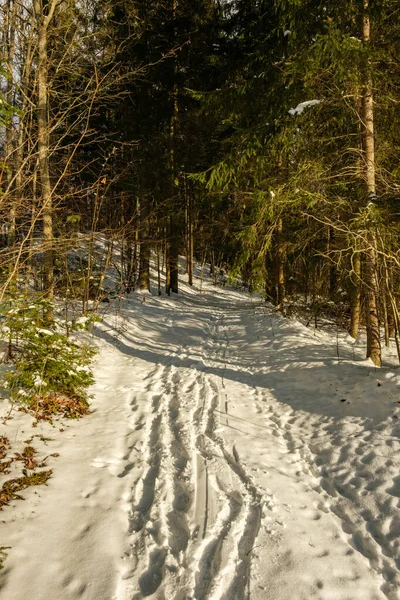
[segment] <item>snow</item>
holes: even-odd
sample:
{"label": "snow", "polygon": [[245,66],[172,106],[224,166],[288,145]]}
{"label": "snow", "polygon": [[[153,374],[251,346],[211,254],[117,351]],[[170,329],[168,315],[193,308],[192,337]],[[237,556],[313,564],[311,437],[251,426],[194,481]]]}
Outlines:
{"label": "snow", "polygon": [[51,331],[53,330],[37,327],[36,328],[36,332],[38,333],[42,333],[43,335],[47,335],[51,336],[54,335],[54,331]]}
{"label": "snow", "polygon": [[[46,467],[54,470],[47,486],[37,486],[22,492],[25,502],[17,500],[1,512],[1,544],[10,547],[1,577],[0,600],[68,600],[137,600],[141,598],[189,600],[290,600],[398,600],[400,596],[400,511],[400,475],[399,372],[391,365],[377,370],[347,336],[315,331],[297,321],[286,319],[260,300],[236,289],[214,287],[207,278],[200,287],[183,286],[179,296],[167,297],[133,294],[120,305],[110,304],[102,322],[95,325],[95,340],[99,348],[91,414],[80,421],[43,423],[32,429],[30,416],[12,409],[12,419],[0,426],[0,435],[7,435],[17,452],[31,435],[41,455],[60,454],[47,460]],[[3,399],[1,417],[10,412],[10,404]]]}
{"label": "snow", "polygon": [[310,106],[314,106],[320,104],[322,100],[315,99],[313,100],[305,101],[297,105],[295,109],[291,109],[287,112],[293,116],[299,115],[303,113],[304,109]]}

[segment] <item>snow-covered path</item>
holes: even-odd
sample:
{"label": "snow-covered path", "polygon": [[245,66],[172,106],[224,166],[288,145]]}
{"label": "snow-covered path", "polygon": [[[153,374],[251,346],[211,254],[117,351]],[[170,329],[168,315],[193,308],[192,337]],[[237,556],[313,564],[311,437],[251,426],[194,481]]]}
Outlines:
{"label": "snow-covered path", "polygon": [[398,393],[400,377],[390,369],[375,370],[345,339],[341,340],[338,361],[336,337],[309,330],[298,322],[287,320],[240,292],[207,286],[201,295],[186,288],[179,298],[132,297],[114,316],[110,314],[96,332],[102,340],[92,415],[68,427],[61,440],[53,442],[52,451],[61,453],[48,487],[26,494],[30,509],[25,512],[20,503],[4,511],[3,543],[12,548],[3,573],[0,600],[70,600],[138,600],[144,597],[169,600],[311,600],[400,600],[400,435]]}

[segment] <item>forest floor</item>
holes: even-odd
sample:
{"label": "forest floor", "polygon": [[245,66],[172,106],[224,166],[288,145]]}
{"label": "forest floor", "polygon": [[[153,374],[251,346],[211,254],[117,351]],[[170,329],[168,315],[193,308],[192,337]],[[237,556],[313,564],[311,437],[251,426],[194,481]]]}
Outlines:
{"label": "forest floor", "polygon": [[[288,320],[257,299],[235,289],[215,287],[205,281],[201,290],[183,285],[178,298],[132,295],[119,306],[112,304],[94,332],[100,351],[96,364],[91,414],[79,421],[58,420],[32,428],[32,417],[13,408],[10,419],[0,425],[0,435],[8,438],[12,452],[21,452],[28,440],[53,472],[46,485],[30,487],[0,512],[0,545],[8,548],[0,580],[0,600],[138,600],[145,597],[160,600],[400,600],[400,372],[392,365],[377,370],[345,334],[315,331],[294,320]],[[2,400],[1,418],[11,410],[7,400]]]}

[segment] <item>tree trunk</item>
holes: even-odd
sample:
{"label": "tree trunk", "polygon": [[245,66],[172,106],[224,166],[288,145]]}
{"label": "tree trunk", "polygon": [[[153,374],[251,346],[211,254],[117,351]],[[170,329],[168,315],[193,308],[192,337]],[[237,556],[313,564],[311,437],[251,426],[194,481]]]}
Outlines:
{"label": "tree trunk", "polygon": [[170,266],[171,268],[170,257],[170,241],[169,237],[170,233],[170,224],[168,218],[167,222],[167,226],[165,228],[165,268],[166,272],[165,279],[165,289],[167,294],[170,295],[171,291],[171,273]]}
{"label": "tree trunk", "polygon": [[193,266],[194,258],[193,229],[192,201],[191,194],[191,190],[189,190],[187,201],[187,264],[188,282],[191,287],[193,284]]}
{"label": "tree trunk", "polygon": [[351,311],[350,334],[354,339],[357,339],[359,334],[360,314],[361,298],[361,256],[359,252],[356,252],[352,257],[353,265],[352,272],[350,278],[352,288],[351,293]]}
{"label": "tree trunk", "polygon": [[36,199],[37,177],[37,171],[35,170],[33,174],[32,189],[31,212],[30,226],[29,235],[29,246],[26,266],[25,277],[25,289],[26,293],[29,289],[31,284],[31,279],[33,276],[33,286],[36,291],[38,288],[38,282],[36,274],[33,268],[34,244],[34,228],[36,220]]}
{"label": "tree trunk", "polygon": [[[8,0],[6,9],[5,22],[6,58],[7,76],[5,96],[6,101],[9,106],[13,105],[14,97],[14,64],[15,42],[15,30],[16,10],[17,4],[11,0]],[[12,192],[14,169],[14,133],[13,120],[11,119],[6,122],[5,156],[7,167],[7,185],[6,189],[10,198],[13,196]],[[10,218],[8,230],[8,245],[12,247],[15,243],[15,202],[11,201],[10,206]]]}
{"label": "tree trunk", "polygon": [[170,138],[171,147],[170,151],[171,171],[171,179],[173,213],[169,218],[169,240],[168,251],[169,273],[169,290],[178,294],[179,270],[178,272],[180,241],[180,233],[179,219],[176,213],[178,209],[177,203],[177,199],[179,195],[179,183],[176,171],[176,151],[175,147],[176,143],[176,133],[178,118],[178,88],[175,82],[173,92],[173,112],[171,121]]}
{"label": "tree trunk", "polygon": [[[37,22],[38,44],[38,57],[37,80],[38,91],[37,104],[38,152],[43,222],[43,239],[44,243],[43,260],[43,283],[45,295],[52,302],[54,293],[54,269],[53,250],[54,246],[52,212],[52,195],[50,179],[49,162],[50,145],[49,140],[48,95],[48,57],[47,38],[49,25],[53,17],[57,2],[53,0],[49,3],[35,0],[34,9]],[[50,321],[54,319],[53,308],[47,308],[45,315],[46,320]]]}
{"label": "tree trunk", "polygon": [[161,250],[159,241],[157,241],[157,281],[158,295],[161,296],[161,258],[160,253],[161,255]]}
{"label": "tree trunk", "polygon": [[276,257],[277,265],[276,263],[277,273],[277,301],[279,310],[282,312],[284,307],[285,291],[284,255],[283,242],[283,229],[282,218],[279,218],[277,229],[277,246]]}
{"label": "tree trunk", "polygon": [[[174,58],[174,82],[172,92],[172,113],[170,125],[170,162],[171,184],[171,196],[173,211],[169,218],[169,235],[167,259],[168,264],[167,269],[169,272],[167,293],[173,292],[178,294],[178,286],[179,274],[178,267],[179,263],[180,233],[179,219],[177,215],[178,206],[177,201],[179,194],[179,182],[176,165],[176,137],[178,125],[179,108],[177,76],[178,68],[178,63],[175,53]],[[177,10],[177,0],[172,0],[172,19],[174,23],[174,44],[176,44],[177,34],[176,26],[175,22]]]}
{"label": "tree trunk", "polygon": [[267,251],[265,255],[265,301],[271,302],[274,305],[276,305],[278,301],[277,294],[277,286],[275,285],[274,262],[274,258],[271,251]]}
{"label": "tree trunk", "polygon": [[150,249],[148,237],[149,235],[148,212],[148,198],[146,198],[141,202],[140,215],[139,237],[140,243],[139,268],[139,278],[138,282],[140,291],[150,291]]}
{"label": "tree trunk", "polygon": [[169,248],[169,260],[170,282],[170,290],[174,293],[178,293],[179,271],[179,251],[180,229],[176,217],[170,217],[170,228],[171,236]]}
{"label": "tree trunk", "polygon": [[[337,285],[337,269],[335,264],[329,256],[329,296],[331,300],[335,297]],[[329,226],[328,231],[328,254],[332,250],[332,246],[334,245],[335,236],[335,232],[333,228]]]}
{"label": "tree trunk", "polygon": [[[365,269],[364,274],[366,302],[367,350],[367,355],[377,366],[381,366],[381,352],[380,329],[378,310],[377,250],[375,233],[373,229],[373,223],[371,223],[367,232],[368,247],[365,253]],[[367,201],[366,211],[371,212],[372,204],[376,195],[375,164],[374,131],[374,116],[373,87],[371,74],[367,71],[362,93],[362,111],[364,158],[364,166],[366,183]],[[369,44],[370,36],[369,0],[364,0],[363,31],[363,41],[365,45]]]}
{"label": "tree trunk", "polygon": [[385,290],[382,296],[382,300],[383,318],[384,324],[385,346],[389,348],[389,323],[388,308],[387,303],[386,290]]}
{"label": "tree trunk", "polygon": [[131,271],[131,289],[134,290],[137,282],[137,274],[138,252],[139,234],[140,220],[140,207],[139,198],[136,198],[135,213],[134,225],[133,244],[132,262]]}

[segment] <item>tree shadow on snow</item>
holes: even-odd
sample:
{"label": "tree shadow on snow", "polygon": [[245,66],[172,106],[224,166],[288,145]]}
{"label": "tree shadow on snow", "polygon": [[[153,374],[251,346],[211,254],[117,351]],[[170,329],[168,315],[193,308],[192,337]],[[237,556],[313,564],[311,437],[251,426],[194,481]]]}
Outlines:
{"label": "tree shadow on snow", "polygon": [[[164,331],[158,330],[158,339],[138,339],[126,331],[112,333],[96,326],[95,331],[98,336],[115,347],[126,356],[157,365],[191,370],[225,380],[228,396],[230,391],[229,381],[244,386],[240,393],[245,394],[257,387],[266,403],[272,397],[296,410],[301,410],[316,415],[336,418],[351,417],[369,418],[374,425],[385,419],[393,412],[396,401],[395,385],[382,377],[384,370],[376,370],[371,366],[354,362],[350,350],[342,351],[342,359],[339,363],[335,348],[328,348],[319,341],[310,342],[309,336],[304,345],[293,346],[288,338],[289,334],[293,337],[293,330],[286,326],[281,327],[280,334],[266,341],[255,341],[240,348],[240,337],[236,340],[230,337],[230,343],[237,342],[236,356],[223,357],[223,348],[209,357],[207,348],[201,342],[205,337],[193,330],[191,336],[183,325],[178,332],[175,328],[173,339],[167,326]],[[203,320],[210,316],[204,313],[198,316],[198,327],[202,330]],[[184,345],[180,347],[176,340],[180,337]]]}

